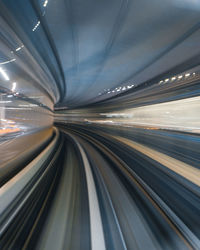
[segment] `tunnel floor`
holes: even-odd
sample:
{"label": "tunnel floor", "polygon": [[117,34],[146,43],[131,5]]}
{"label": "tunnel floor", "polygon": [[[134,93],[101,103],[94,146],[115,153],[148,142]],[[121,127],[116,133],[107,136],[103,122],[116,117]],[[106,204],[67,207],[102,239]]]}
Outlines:
{"label": "tunnel floor", "polygon": [[[178,166],[173,164],[173,155],[168,144],[163,145],[163,150],[169,149],[164,159],[159,158],[162,154],[162,148],[159,143],[160,152],[156,151],[156,146],[161,138],[167,135],[165,131],[144,131],[144,129],[136,129],[137,133],[131,132],[132,137],[126,133],[126,137],[122,137],[123,132],[106,129],[85,128],[75,125],[67,126],[59,125],[60,134],[59,138],[46,157],[42,164],[38,165],[37,171],[33,167],[26,167],[8,181],[3,187],[2,192],[5,203],[1,210],[0,225],[1,233],[1,249],[91,249],[181,249],[198,249],[200,233],[200,208],[199,185],[195,184],[195,175],[185,178]],[[171,132],[171,138],[167,134],[168,142],[182,152],[188,150],[186,145],[179,143],[189,135],[178,132]],[[199,148],[190,148],[191,157],[199,157],[198,152]],[[184,161],[182,167],[188,167],[190,162]],[[10,204],[6,199],[12,195],[12,201]],[[145,132],[146,142],[142,140],[142,136]],[[197,142],[193,139],[194,147]]]}

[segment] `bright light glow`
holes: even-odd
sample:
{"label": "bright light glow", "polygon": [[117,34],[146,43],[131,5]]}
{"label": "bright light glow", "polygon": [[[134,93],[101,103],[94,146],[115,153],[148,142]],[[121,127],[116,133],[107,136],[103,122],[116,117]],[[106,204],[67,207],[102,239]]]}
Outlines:
{"label": "bright light glow", "polygon": [[33,31],[35,31],[38,27],[40,25],[40,21],[39,20],[32,30]]}
{"label": "bright light glow", "polygon": [[163,81],[162,79],[159,83],[159,84],[163,83]]}
{"label": "bright light glow", "polygon": [[123,87],[122,89],[123,91],[126,90],[126,87]]}
{"label": "bright light glow", "polygon": [[2,65],[16,61],[15,57],[14,59],[13,59],[0,63],[0,65]]}
{"label": "bright light glow", "polygon": [[193,73],[193,75],[196,75],[196,73]]}
{"label": "bright light glow", "polygon": [[15,51],[19,51],[20,50],[25,46],[23,45],[17,48],[16,49]]}
{"label": "bright light glow", "polygon": [[165,79],[165,82],[168,82],[169,80],[169,78]]}
{"label": "bright light glow", "polygon": [[29,107],[29,105],[25,104],[20,104],[17,106],[24,107]]}
{"label": "bright light glow", "polygon": [[15,91],[16,87],[16,82],[13,82],[12,89],[13,93]]}
{"label": "bright light glow", "polygon": [[0,67],[0,72],[6,81],[9,81],[11,79],[9,77],[3,68]]}
{"label": "bright light glow", "polygon": [[112,92],[109,92],[111,91],[107,92],[109,94]]}
{"label": "bright light glow", "polygon": [[111,91],[114,93],[115,91],[116,90]]}
{"label": "bright light glow", "polygon": [[44,5],[43,3],[43,7],[46,7],[48,3],[48,0],[45,0]]}
{"label": "bright light glow", "polygon": [[176,78],[177,77],[172,77],[171,79],[173,82]]}
{"label": "bright light glow", "polygon": [[[124,123],[128,126],[132,126],[136,125],[148,127],[152,127],[155,129],[163,128],[182,131],[188,131],[198,133],[200,134],[200,129],[199,125],[200,119],[199,113],[200,107],[200,96],[190,98],[177,100],[163,103],[155,104],[139,107],[127,109],[123,109],[123,113],[100,113],[101,116],[111,117],[115,118],[114,122],[118,127],[119,123]],[[130,120],[123,121],[124,116],[126,118],[130,118]],[[185,115],[187,112],[187,116]]]}
{"label": "bright light glow", "polygon": [[179,78],[177,79],[180,79],[184,76],[181,75],[177,77]]}
{"label": "bright light glow", "polygon": [[7,95],[8,99],[9,98],[13,97],[13,95]]}
{"label": "bright light glow", "polygon": [[119,90],[121,89],[117,89],[117,92],[121,91]]}

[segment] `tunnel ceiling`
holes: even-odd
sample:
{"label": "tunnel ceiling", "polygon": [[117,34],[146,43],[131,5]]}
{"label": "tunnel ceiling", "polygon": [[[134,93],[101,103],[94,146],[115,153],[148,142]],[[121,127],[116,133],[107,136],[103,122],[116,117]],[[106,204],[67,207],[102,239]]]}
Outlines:
{"label": "tunnel ceiling", "polygon": [[61,94],[59,106],[71,107],[84,105],[113,96],[107,93],[114,88],[133,84],[138,85],[159,75],[188,60],[200,52],[199,40],[200,36],[199,27],[200,2],[195,0],[131,0],[49,0],[39,1],[29,0],[5,0],[4,4],[16,21],[16,25],[19,25],[34,46],[42,56],[56,81]]}

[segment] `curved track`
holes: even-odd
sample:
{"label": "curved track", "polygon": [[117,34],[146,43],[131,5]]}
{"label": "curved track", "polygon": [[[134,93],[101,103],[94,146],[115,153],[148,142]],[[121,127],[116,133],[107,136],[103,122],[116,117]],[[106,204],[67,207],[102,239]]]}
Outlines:
{"label": "curved track", "polygon": [[[166,162],[159,162],[159,154],[163,153],[156,151],[156,142],[151,141],[152,146],[146,142],[139,143],[136,138],[126,138],[121,135],[114,135],[109,129],[102,131],[98,128],[98,132],[91,128],[84,128],[77,126],[60,126],[61,133],[53,138],[48,146],[31,162],[3,185],[1,190],[2,202],[0,208],[0,217],[1,249],[76,249],[90,249],[94,250],[113,249],[200,249],[200,226],[199,222],[200,214],[200,189],[198,183],[186,177],[170,163],[174,155],[166,154]],[[198,181],[199,168],[183,162],[181,163],[195,169]],[[145,154],[145,147],[151,146],[152,155]],[[149,131],[149,137],[155,131]]]}

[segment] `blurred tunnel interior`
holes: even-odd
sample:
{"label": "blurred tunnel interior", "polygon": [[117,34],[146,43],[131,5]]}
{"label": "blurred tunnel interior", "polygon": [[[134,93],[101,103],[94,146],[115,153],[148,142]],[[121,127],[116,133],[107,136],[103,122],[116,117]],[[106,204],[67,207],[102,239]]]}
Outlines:
{"label": "blurred tunnel interior", "polygon": [[0,249],[5,250],[38,249],[47,250],[184,250],[190,249],[200,250],[200,0],[28,0],[0,0]]}

